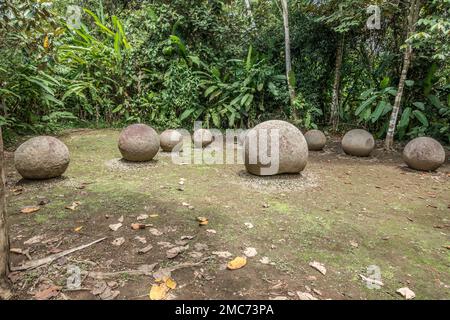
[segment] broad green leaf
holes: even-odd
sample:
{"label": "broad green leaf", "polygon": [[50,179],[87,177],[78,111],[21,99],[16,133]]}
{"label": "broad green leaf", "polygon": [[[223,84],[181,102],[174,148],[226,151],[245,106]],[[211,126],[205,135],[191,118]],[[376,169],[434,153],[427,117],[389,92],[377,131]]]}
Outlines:
{"label": "broad green leaf", "polygon": [[184,111],[181,115],[179,119],[181,121],[182,121],[189,117],[195,110],[196,109],[188,109]]}
{"label": "broad green leaf", "polygon": [[424,109],[425,111],[425,107],[424,103],[420,102],[414,102],[413,105],[419,109],[423,111]]}
{"label": "broad green leaf", "polygon": [[369,100],[364,101],[357,109],[356,108],[355,115],[359,115],[360,114],[375,101],[378,97],[376,96],[373,96],[368,99]]}
{"label": "broad green leaf", "polygon": [[413,114],[422,124],[423,125],[427,127],[429,126],[429,123],[427,118],[422,112],[418,110],[414,110],[413,113]]}
{"label": "broad green leaf", "polygon": [[399,122],[398,127],[401,128],[405,128],[407,127],[409,123],[412,110],[412,109],[408,107],[403,111],[402,116]]}

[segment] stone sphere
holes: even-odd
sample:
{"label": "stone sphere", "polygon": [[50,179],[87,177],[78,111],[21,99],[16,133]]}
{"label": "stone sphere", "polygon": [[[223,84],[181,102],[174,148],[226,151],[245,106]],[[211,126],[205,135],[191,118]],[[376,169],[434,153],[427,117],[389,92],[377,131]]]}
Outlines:
{"label": "stone sphere", "polygon": [[210,130],[204,129],[199,129],[194,132],[193,139],[195,147],[199,148],[203,148],[209,145],[214,141],[214,137]]}
{"label": "stone sphere", "polygon": [[[308,154],[308,148],[306,140],[300,130],[296,127],[288,122],[276,120],[271,120],[260,124],[256,126],[248,132],[245,138],[244,152],[245,166],[248,172],[255,175],[267,176],[285,173],[298,173],[304,170],[307,164]],[[272,150],[272,146],[276,146],[278,140],[278,150]]]}
{"label": "stone sphere", "polygon": [[427,171],[432,171],[437,169],[444,163],[446,159],[446,155],[445,151],[443,147],[439,142],[434,139],[427,137],[419,137],[409,142],[404,149],[403,154],[403,158],[405,162],[410,168],[418,170]]}
{"label": "stone sphere", "polygon": [[309,150],[315,151],[319,151],[323,149],[325,145],[327,140],[325,135],[322,131],[318,130],[309,130],[311,131],[306,132],[304,136],[307,142]]}
{"label": "stone sphere", "polygon": [[160,145],[163,151],[167,152],[171,152],[178,144],[181,150],[181,148],[183,140],[183,135],[178,131],[173,129],[169,129],[160,134]]}
{"label": "stone sphere", "polygon": [[61,176],[66,170],[70,161],[70,155],[67,146],[62,142],[56,138],[48,136],[41,136],[30,139],[18,147],[14,155],[14,162],[17,170],[24,179],[33,179],[37,180],[42,179],[47,179]]}
{"label": "stone sphere", "polygon": [[118,146],[123,158],[128,161],[139,162],[148,161],[152,160],[159,151],[160,143],[159,135],[157,133],[154,129],[144,124],[135,124],[129,126],[122,131],[119,138]]}
{"label": "stone sphere", "polygon": [[372,135],[368,132],[362,129],[355,129],[346,133],[342,140],[342,147],[345,153],[350,155],[362,157],[368,157],[373,150],[375,146],[375,141]]}

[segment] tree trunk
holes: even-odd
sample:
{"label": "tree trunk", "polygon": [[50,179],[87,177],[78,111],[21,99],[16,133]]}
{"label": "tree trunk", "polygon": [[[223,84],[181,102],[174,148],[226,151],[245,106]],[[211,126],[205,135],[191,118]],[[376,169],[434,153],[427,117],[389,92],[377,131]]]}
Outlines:
{"label": "tree trunk", "polygon": [[251,25],[253,30],[256,30],[256,24],[253,15],[251,7],[250,0],[244,0],[245,2],[247,13],[251,21]]}
{"label": "tree trunk", "polygon": [[338,45],[336,56],[335,72],[335,76],[333,88],[332,102],[331,107],[330,123],[333,131],[337,131],[339,120],[339,105],[340,91],[341,73],[343,57],[344,43],[344,35],[341,35],[339,40]]}
{"label": "tree trunk", "polygon": [[3,145],[2,130],[0,126],[0,299],[8,299],[11,297],[10,284],[8,277],[9,271],[9,242],[7,221],[6,214],[5,186],[4,154],[3,149]]}
{"label": "tree trunk", "polygon": [[[393,146],[395,133],[397,122],[399,112],[403,95],[405,83],[410,65],[413,51],[411,45],[407,43],[406,48],[404,55],[403,61],[403,65],[400,77],[397,94],[396,95],[394,104],[390,119],[389,126],[385,141],[385,149],[391,150]],[[408,26],[407,39],[415,32],[415,25],[418,20],[421,6],[421,0],[410,0],[410,6],[408,16]]]}
{"label": "tree trunk", "polygon": [[298,120],[298,115],[297,111],[294,106],[294,102],[296,97],[295,89],[292,80],[292,67],[291,54],[290,41],[289,18],[288,5],[287,0],[281,0],[283,19],[285,39],[285,51],[286,73],[287,81],[292,109],[292,113],[294,118],[294,120]]}

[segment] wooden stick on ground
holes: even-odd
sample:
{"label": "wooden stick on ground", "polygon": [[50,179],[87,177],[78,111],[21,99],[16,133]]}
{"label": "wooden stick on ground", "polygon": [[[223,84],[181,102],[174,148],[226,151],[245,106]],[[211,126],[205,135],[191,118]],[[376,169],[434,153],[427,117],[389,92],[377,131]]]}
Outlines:
{"label": "wooden stick on ground", "polygon": [[90,243],[83,245],[70,249],[51,255],[47,257],[35,260],[28,261],[21,265],[22,266],[12,267],[11,270],[14,271],[23,271],[37,268],[44,265],[49,264],[62,257],[70,254],[74,252],[82,250],[106,239],[106,237],[99,239]]}

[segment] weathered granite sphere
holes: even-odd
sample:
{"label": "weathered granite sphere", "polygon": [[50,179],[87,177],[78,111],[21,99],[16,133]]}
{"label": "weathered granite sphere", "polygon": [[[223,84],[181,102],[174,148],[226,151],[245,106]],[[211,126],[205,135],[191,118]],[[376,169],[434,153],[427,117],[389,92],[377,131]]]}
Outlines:
{"label": "weathered granite sphere", "polygon": [[410,168],[418,170],[427,171],[431,171],[435,170],[441,166],[446,160],[446,156],[445,151],[443,147],[439,142],[434,139],[427,137],[419,137],[409,142],[404,149],[403,154],[403,158],[405,162]]}
{"label": "weathered granite sphere", "polygon": [[193,135],[193,139],[195,147],[199,148],[203,148],[209,145],[214,141],[214,137],[210,130],[204,129],[199,129],[195,131]]}
{"label": "weathered granite sphere", "polygon": [[178,144],[180,148],[181,148],[183,140],[183,136],[179,131],[172,129],[166,129],[160,136],[160,145],[163,151],[167,152],[171,152]]}
{"label": "weathered granite sphere", "polygon": [[[285,173],[298,173],[304,170],[307,164],[308,154],[308,148],[306,140],[300,130],[296,127],[288,122],[277,120],[271,120],[258,125],[249,131],[245,137],[244,152],[245,166],[248,172],[255,175],[267,176]],[[277,150],[272,150],[272,147],[277,147],[278,140],[278,146]]]}
{"label": "weathered granite sphere", "polygon": [[373,150],[375,146],[375,141],[373,137],[370,133],[365,130],[361,129],[355,129],[346,133],[343,138],[341,143],[343,148],[344,152],[350,155],[362,157],[368,157]]}
{"label": "weathered granite sphere", "polygon": [[30,139],[18,147],[14,155],[14,162],[17,170],[24,179],[33,179],[37,180],[42,179],[48,179],[61,176],[66,170],[69,164],[70,160],[69,150],[65,144],[56,138],[48,136],[38,136]]}
{"label": "weathered granite sphere", "polygon": [[325,145],[327,140],[325,135],[322,131],[318,130],[309,130],[311,131],[306,132],[304,136],[307,142],[309,150],[315,151],[319,151],[323,149]]}
{"label": "weathered granite sphere", "polygon": [[159,135],[154,129],[144,124],[135,124],[129,126],[122,131],[119,138],[118,146],[123,158],[129,161],[138,162],[151,161],[159,151],[160,143]]}

